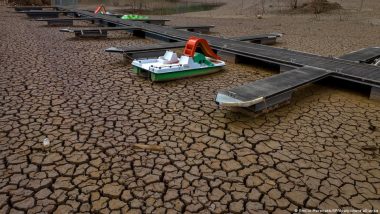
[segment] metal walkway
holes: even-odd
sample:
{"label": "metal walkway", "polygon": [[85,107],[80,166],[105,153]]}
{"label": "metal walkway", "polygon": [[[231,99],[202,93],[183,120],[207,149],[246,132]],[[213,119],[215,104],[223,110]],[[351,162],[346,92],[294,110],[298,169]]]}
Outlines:
{"label": "metal walkway", "polygon": [[[134,59],[137,57],[147,58],[148,57],[156,57],[161,56],[164,52],[165,54],[165,50],[177,48],[184,48],[184,47],[186,43],[185,41],[180,41],[182,42],[169,42],[150,45],[130,47],[131,46],[125,47],[112,47],[108,48],[105,50],[106,52],[127,54],[129,59]],[[231,39],[239,41],[251,41],[256,40],[258,41],[265,40],[270,37],[276,38],[280,36],[280,34],[266,34],[264,35],[254,35],[250,36],[238,37],[231,38]],[[65,32],[67,32],[66,28],[61,30],[61,31],[65,30]],[[116,28],[118,27],[113,27]],[[140,53],[138,54],[135,53]]]}
{"label": "metal walkway", "polygon": [[132,59],[142,58],[155,57],[161,56],[169,49],[179,48],[183,48],[185,46],[186,42],[173,42],[169,43],[165,43],[149,45],[144,46],[120,47],[111,47],[105,50],[106,52],[115,53],[122,53],[123,55],[124,61],[127,62]]}
{"label": "metal walkway", "polygon": [[42,22],[46,21],[48,26],[72,26],[74,25],[74,21],[91,21],[92,23],[96,23],[94,22],[99,19],[95,18],[51,18],[49,19],[44,18],[40,19],[33,19],[30,21],[37,21]]}
{"label": "metal walkway", "polygon": [[55,9],[58,7],[54,6],[12,6],[7,8],[14,8],[15,11],[23,11],[36,10],[51,9]]}
{"label": "metal walkway", "polygon": [[[296,67],[300,67],[307,66],[325,69],[334,72],[339,76],[344,76],[351,78],[364,84],[373,84],[380,87],[380,68],[371,65],[361,64],[340,59],[327,57],[291,50],[255,44],[246,43],[229,39],[215,37],[207,35],[201,35],[201,37],[207,40],[212,47],[220,51],[224,51],[238,55],[274,63],[275,64],[286,65]],[[195,33],[189,32],[177,30],[170,27],[160,26],[139,22],[130,21],[93,13],[85,11],[75,10],[70,10],[84,16],[102,18],[107,21],[117,25],[138,27],[149,33],[153,33],[169,39],[180,41],[188,41],[186,40]]]}
{"label": "metal walkway", "polygon": [[372,48],[367,48],[352,52],[347,54],[340,57],[338,58],[342,59],[364,63],[367,63],[379,57],[380,57],[380,47],[370,47]]}
{"label": "metal walkway", "polygon": [[89,28],[72,28],[60,29],[60,32],[77,33],[77,32],[90,31],[115,31],[132,30],[140,30],[140,28],[132,27],[93,27]]}
{"label": "metal walkway", "polygon": [[84,18],[47,18],[33,19],[30,21],[86,21],[99,20],[99,18],[86,17]]}
{"label": "metal walkway", "polygon": [[170,49],[173,48],[181,48],[185,46],[186,42],[171,42],[173,43],[154,44],[141,47],[142,46],[128,47],[111,47],[107,49],[106,48],[106,52],[125,53],[134,52],[145,51],[164,50]]}
{"label": "metal walkway", "polygon": [[94,28],[77,28],[73,29],[69,28],[64,29],[60,29],[60,32],[73,33],[75,34],[75,37],[86,38],[99,38],[103,37],[106,38],[108,34],[108,31],[132,31],[132,32],[141,30],[139,29],[141,28],[131,27],[98,27]]}
{"label": "metal walkway", "polygon": [[[290,89],[294,89],[304,82],[312,82],[318,80],[327,76],[331,76],[370,86],[376,91],[380,86],[380,67],[372,65],[359,63],[348,60],[348,56],[343,59],[328,57],[297,51],[238,41],[230,39],[220,38],[196,33],[177,30],[169,27],[155,25],[139,22],[124,20],[104,15],[94,14],[90,12],[78,10],[67,10],[76,13],[80,16],[102,18],[104,22],[117,26],[129,26],[141,28],[146,36],[151,36],[168,41],[187,41],[187,39],[195,34],[207,40],[212,47],[220,53],[225,53],[230,54],[236,57],[243,57],[271,63],[277,65],[297,69],[291,72],[295,74],[302,74],[299,81],[297,78],[289,78],[284,74],[277,75],[271,78],[277,80],[268,82],[273,85],[273,89],[268,88],[266,93],[261,97],[268,97],[273,96],[279,91],[274,89],[279,83],[284,84],[288,84]],[[255,84],[246,84],[244,91],[256,91],[258,90]],[[227,91],[235,91],[235,96],[239,96],[239,87]],[[250,99],[255,100],[257,96],[256,94],[251,97],[244,96],[244,100]],[[286,89],[279,86],[279,90],[288,90]],[[228,96],[223,90],[221,94]],[[323,70],[324,72],[317,72]]]}
{"label": "metal walkway", "polygon": [[230,39],[238,41],[246,41],[255,43],[259,44],[268,45],[272,45],[276,43],[277,38],[282,37],[282,34],[278,33],[271,33],[269,34],[253,35],[247,36],[243,36],[230,38]]}
{"label": "metal walkway", "polygon": [[291,97],[292,91],[298,87],[317,81],[331,74],[328,70],[320,69],[306,66],[286,72],[253,82],[231,89],[222,91],[218,93],[216,100],[217,103],[223,103],[224,106],[246,107],[255,106],[254,111],[260,111],[262,110],[280,103],[288,101]]}

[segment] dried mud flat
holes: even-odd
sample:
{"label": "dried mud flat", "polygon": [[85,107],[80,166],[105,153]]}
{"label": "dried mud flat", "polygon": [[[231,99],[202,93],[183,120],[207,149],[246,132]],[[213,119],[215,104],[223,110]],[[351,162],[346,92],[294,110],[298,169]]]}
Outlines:
{"label": "dried mud flat", "polygon": [[[327,85],[312,85],[297,91],[291,104],[268,114],[253,118],[218,107],[213,101],[217,90],[268,76],[273,73],[252,66],[244,65],[228,65],[224,72],[208,76],[164,83],[155,84],[131,74],[129,66],[121,65],[119,56],[104,53],[104,49],[111,46],[147,44],[154,41],[131,38],[124,34],[113,33],[110,40],[74,40],[72,36],[58,32],[58,28],[46,28],[39,23],[27,21],[24,15],[9,13],[5,7],[0,7],[1,38],[0,51],[0,103],[0,213],[38,213],[42,212],[71,213],[89,212],[110,213],[177,213],[182,212],[205,213],[292,213],[298,208],[336,209],[380,209],[380,160],[378,147],[380,139],[380,103],[369,100],[365,94]],[[132,146],[137,143],[164,146],[164,151],[144,151]],[[43,149],[42,142],[46,136],[51,140],[51,146]]]}

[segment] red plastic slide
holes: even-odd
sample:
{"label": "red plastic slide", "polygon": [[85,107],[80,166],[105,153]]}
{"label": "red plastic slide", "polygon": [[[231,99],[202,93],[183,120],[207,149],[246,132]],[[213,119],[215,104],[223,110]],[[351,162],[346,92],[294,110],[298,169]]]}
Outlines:
{"label": "red plastic slide", "polygon": [[105,5],[101,5],[99,6],[98,6],[94,12],[96,14],[98,14],[100,12],[102,14],[106,14],[106,10],[104,6]]}
{"label": "red plastic slide", "polygon": [[188,56],[193,57],[197,48],[199,44],[204,54],[209,57],[210,57],[221,60],[219,59],[222,59],[215,53],[213,51],[206,40],[204,39],[192,36],[192,37],[189,38],[186,44],[183,54],[184,55]]}

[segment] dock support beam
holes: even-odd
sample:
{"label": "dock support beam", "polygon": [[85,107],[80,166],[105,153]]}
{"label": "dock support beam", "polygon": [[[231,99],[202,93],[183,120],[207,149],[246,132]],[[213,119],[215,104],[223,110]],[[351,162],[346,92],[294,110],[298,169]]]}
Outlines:
{"label": "dock support beam", "polygon": [[161,35],[152,33],[150,32],[146,32],[145,35],[146,36],[142,38],[148,37],[152,39],[153,39],[157,40],[171,43],[172,42],[178,42],[178,40],[175,40]]}
{"label": "dock support beam", "polygon": [[40,10],[42,11],[44,9],[41,7],[34,7],[34,8],[26,6],[27,7],[16,7],[14,8],[16,12],[17,11],[28,11],[35,10],[33,11]]}
{"label": "dock support beam", "polygon": [[268,110],[271,110],[280,106],[287,104],[289,104],[293,93],[293,91],[289,91],[272,97],[267,99],[263,102],[257,104],[253,106],[249,107],[252,110],[256,113],[261,112]]}
{"label": "dock support beam", "polygon": [[296,68],[288,66],[282,65],[280,65],[280,73],[286,72],[292,70]]}
{"label": "dock support beam", "polygon": [[166,51],[164,50],[153,50],[149,51],[140,52],[128,53],[124,53],[123,55],[123,59],[124,63],[129,64],[131,60],[135,59],[144,58],[150,58],[162,56],[164,55]]}
{"label": "dock support beam", "polygon": [[113,23],[109,22],[107,22],[107,27],[116,27],[117,25]]}
{"label": "dock support beam", "polygon": [[97,31],[89,31],[75,32],[75,37],[84,38],[106,38],[108,33],[106,30],[101,31],[95,30]]}
{"label": "dock support beam", "polygon": [[375,86],[371,87],[370,98],[371,100],[375,100],[380,101],[380,88],[378,87],[373,87]]}
{"label": "dock support beam", "polygon": [[265,38],[258,40],[253,40],[252,43],[255,43],[265,45],[274,45],[276,42],[277,37],[273,37],[275,38]]}
{"label": "dock support beam", "polygon": [[148,21],[147,22],[147,23],[152,24],[159,25],[163,25],[161,26],[165,25],[166,20],[150,20]]}
{"label": "dock support beam", "polygon": [[47,24],[50,26],[73,26],[73,20],[49,20],[48,19]]}
{"label": "dock support beam", "polygon": [[133,34],[132,32],[133,36],[134,36],[142,38],[145,38],[146,36],[144,31],[140,30],[133,30]]}
{"label": "dock support beam", "polygon": [[222,51],[218,51],[217,54],[225,61],[236,64],[236,63],[240,63],[238,62],[240,61],[238,56],[235,54],[230,53],[228,52]]}
{"label": "dock support beam", "polygon": [[27,14],[28,17],[33,19],[44,18],[57,18],[59,17],[59,13],[46,13],[43,12],[39,13],[35,13]]}
{"label": "dock support beam", "polygon": [[188,31],[190,32],[201,33],[205,34],[210,32],[210,29],[208,28],[189,28]]}

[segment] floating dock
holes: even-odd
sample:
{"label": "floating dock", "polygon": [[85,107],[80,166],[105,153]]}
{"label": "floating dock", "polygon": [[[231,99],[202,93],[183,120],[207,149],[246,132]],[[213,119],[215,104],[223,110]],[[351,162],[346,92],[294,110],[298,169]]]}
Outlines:
{"label": "floating dock", "polygon": [[96,27],[94,28],[86,28],[72,29],[68,28],[64,29],[60,29],[60,32],[73,33],[74,33],[76,37],[84,38],[88,38],[90,37],[94,38],[95,37],[97,38],[102,37],[106,38],[108,33],[108,31],[132,31],[132,32],[140,30],[140,28],[132,27]]}
{"label": "floating dock", "polygon": [[93,23],[95,23],[96,20],[100,20],[97,18],[54,18],[46,19],[48,18],[43,18],[41,19],[32,19],[32,21],[33,21],[47,22],[47,25],[50,26],[72,26],[74,25],[74,21],[90,21]]}
{"label": "floating dock", "polygon": [[369,63],[380,56],[380,47],[369,47],[371,48],[366,48],[356,51],[349,53],[338,58],[361,63]]}
{"label": "floating dock", "polygon": [[[251,59],[277,65],[286,72],[261,80],[250,83],[230,89],[222,90],[217,95],[217,102],[221,105],[251,107],[259,109],[261,104],[267,107],[275,106],[291,98],[291,93],[300,86],[317,81],[326,77],[331,77],[357,83],[371,87],[371,98],[376,99],[380,99],[379,95],[380,87],[380,67],[370,64],[360,63],[380,56],[378,47],[360,51],[343,56],[340,58],[326,57],[308,53],[263,45],[245,42],[234,39],[219,38],[213,36],[178,30],[173,28],[135,21],[124,20],[110,16],[79,10],[60,7],[59,10],[77,14],[75,16],[99,18],[109,26],[124,27],[129,26],[141,29],[140,36],[143,37],[147,36],[169,42],[182,42],[195,35],[202,38],[206,39],[214,50],[217,50],[218,54],[236,61],[238,58]],[[231,102],[235,99],[235,103]]]}

